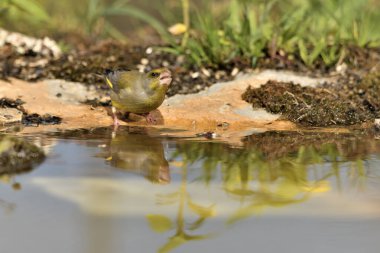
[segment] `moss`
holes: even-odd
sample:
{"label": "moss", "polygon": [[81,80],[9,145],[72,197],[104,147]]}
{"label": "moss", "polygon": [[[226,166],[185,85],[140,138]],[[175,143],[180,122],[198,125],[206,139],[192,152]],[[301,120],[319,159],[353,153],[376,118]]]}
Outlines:
{"label": "moss", "polygon": [[62,118],[48,114],[42,115],[42,116],[38,114],[34,113],[32,114],[24,114],[22,118],[22,124],[28,126],[48,125],[56,125],[61,123],[62,122]]}
{"label": "moss", "polygon": [[352,81],[342,80],[336,85],[330,85],[326,87],[320,87],[316,88],[308,87],[302,87],[298,84],[273,81],[269,81],[264,85],[256,89],[250,87],[242,94],[242,98],[253,105],[253,107],[262,107],[272,113],[282,113],[284,117],[295,123],[307,126],[323,126],[340,125],[345,126],[357,124],[371,120],[380,116],[380,102],[378,98],[380,97],[380,72],[377,72],[369,74],[362,79],[353,79]]}
{"label": "moss", "polygon": [[50,125],[54,125],[59,124],[62,122],[62,118],[60,117],[48,114],[42,115],[42,116],[38,114],[34,113],[28,114],[24,109],[22,106],[25,102],[20,99],[13,100],[13,99],[4,98],[0,98],[0,108],[15,108],[21,111],[23,114],[22,118],[21,123],[26,126]]}
{"label": "moss", "polygon": [[363,99],[362,103],[367,109],[375,114],[378,119],[380,116],[380,72],[373,72],[364,77],[363,79],[358,86],[356,90],[355,88],[357,94]]}
{"label": "moss", "polygon": [[0,175],[5,174],[15,174],[32,170],[34,166],[39,164],[46,158],[42,150],[36,146],[24,140],[12,137],[6,136],[0,136]]}
{"label": "moss", "polygon": [[14,99],[4,98],[0,98],[0,108],[17,108],[19,109],[21,105],[25,103],[26,102],[24,102],[20,99],[12,100]]}

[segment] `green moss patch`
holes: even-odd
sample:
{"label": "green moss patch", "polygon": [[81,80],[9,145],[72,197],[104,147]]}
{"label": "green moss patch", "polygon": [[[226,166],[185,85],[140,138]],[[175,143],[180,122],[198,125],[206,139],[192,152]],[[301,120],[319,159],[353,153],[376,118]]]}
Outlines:
{"label": "green moss patch", "polygon": [[330,126],[334,125],[345,126],[357,124],[371,120],[380,117],[380,72],[376,72],[367,75],[363,78],[342,78],[337,85],[327,85],[316,88],[308,87],[303,87],[298,84],[283,82],[269,81],[259,88],[254,88],[250,87],[242,94],[242,98],[253,105],[253,107],[262,107],[272,113],[281,113],[286,119],[304,126]]}

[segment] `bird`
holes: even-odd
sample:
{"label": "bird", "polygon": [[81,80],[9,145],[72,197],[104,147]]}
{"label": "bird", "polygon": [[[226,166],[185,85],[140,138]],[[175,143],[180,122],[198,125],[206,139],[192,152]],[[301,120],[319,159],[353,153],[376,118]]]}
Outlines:
{"label": "bird", "polygon": [[104,74],[106,83],[111,89],[110,95],[112,104],[112,110],[114,125],[117,126],[120,124],[118,120],[117,113],[118,111],[124,114],[127,119],[130,113],[132,113],[141,115],[145,117],[148,123],[151,123],[155,121],[150,112],[158,108],[163,103],[167,91],[172,81],[172,76],[170,70],[166,68],[158,68],[146,73],[143,73],[136,70],[112,70],[106,69]]}
{"label": "bird", "polygon": [[162,141],[161,139],[155,137],[149,136],[145,129],[139,130],[141,129],[127,128],[112,134],[112,138],[105,151],[106,159],[106,163],[111,165],[111,166],[125,171],[132,172],[142,175],[152,183],[164,184],[168,184],[171,180],[169,164],[165,157],[165,152]]}

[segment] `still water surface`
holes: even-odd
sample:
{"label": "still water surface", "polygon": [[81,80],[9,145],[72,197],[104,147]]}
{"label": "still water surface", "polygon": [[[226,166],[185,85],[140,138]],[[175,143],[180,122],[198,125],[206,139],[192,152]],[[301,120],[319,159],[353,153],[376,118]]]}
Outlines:
{"label": "still water surface", "polygon": [[[96,129],[92,131],[74,131],[65,133],[26,137],[30,141],[41,144],[48,154],[45,161],[30,172],[23,174],[1,176],[0,189],[0,252],[62,253],[183,252],[332,252],[337,253],[380,252],[380,142],[372,137],[344,135],[305,133],[259,133],[242,139],[241,143],[232,146],[216,140],[212,141],[158,137],[145,129],[122,128],[115,134],[109,129]],[[20,183],[21,189],[12,188],[15,182]]]}

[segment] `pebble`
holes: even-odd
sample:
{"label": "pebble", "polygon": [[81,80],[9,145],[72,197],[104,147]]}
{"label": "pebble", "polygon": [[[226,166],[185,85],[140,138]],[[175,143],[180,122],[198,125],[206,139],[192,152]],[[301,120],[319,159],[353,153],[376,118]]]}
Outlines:
{"label": "pebble", "polygon": [[336,68],[336,72],[341,73],[345,73],[347,69],[347,67],[348,67],[346,63],[342,63],[344,64],[337,65]]}
{"label": "pebble", "polygon": [[153,53],[153,48],[152,47],[148,47],[145,52],[145,53],[149,55],[149,54]]}
{"label": "pebble", "polygon": [[200,75],[200,73],[198,72],[193,72],[195,73],[191,73],[191,77],[194,79],[198,78]]}
{"label": "pebble", "polygon": [[5,124],[16,123],[21,122],[23,113],[19,110],[15,108],[0,108],[0,124]]}
{"label": "pebble", "polygon": [[379,119],[375,119],[374,124],[375,128],[378,130],[380,130],[380,117]]}
{"label": "pebble", "polygon": [[197,133],[196,136],[199,137],[203,137],[207,139],[214,139],[218,137],[218,135],[214,132],[209,131],[207,132]]}
{"label": "pebble", "polygon": [[220,122],[222,123],[219,123],[218,122],[217,127],[228,128],[230,124],[227,122]]}
{"label": "pebble", "polygon": [[227,72],[223,71],[217,70],[219,71],[216,71],[215,75],[215,79],[217,80],[221,80],[220,79],[227,74],[225,73]]}
{"label": "pebble", "polygon": [[145,58],[142,58],[141,60],[141,64],[145,66],[149,64],[149,60]]}
{"label": "pebble", "polygon": [[137,66],[137,67],[139,71],[139,72],[143,73],[145,70],[145,66],[140,64],[138,65]]}
{"label": "pebble", "polygon": [[231,72],[231,76],[233,76],[233,77],[237,75],[239,72],[239,70],[236,66]]}
{"label": "pebble", "polygon": [[185,61],[185,56],[183,55],[181,55],[177,57],[176,60],[177,64],[183,64]]}
{"label": "pebble", "polygon": [[210,71],[204,68],[202,68],[201,71],[205,76],[210,77],[211,76]]}
{"label": "pebble", "polygon": [[113,55],[109,56],[106,60],[108,62],[115,62],[117,60],[115,56]]}
{"label": "pebble", "polygon": [[30,50],[38,55],[48,56],[52,55],[57,60],[62,54],[62,53],[57,43],[53,40],[47,37],[40,39],[35,38],[31,37],[18,33],[14,32],[10,32],[0,28],[0,46],[7,44],[14,46],[16,50],[19,54],[24,54]]}

